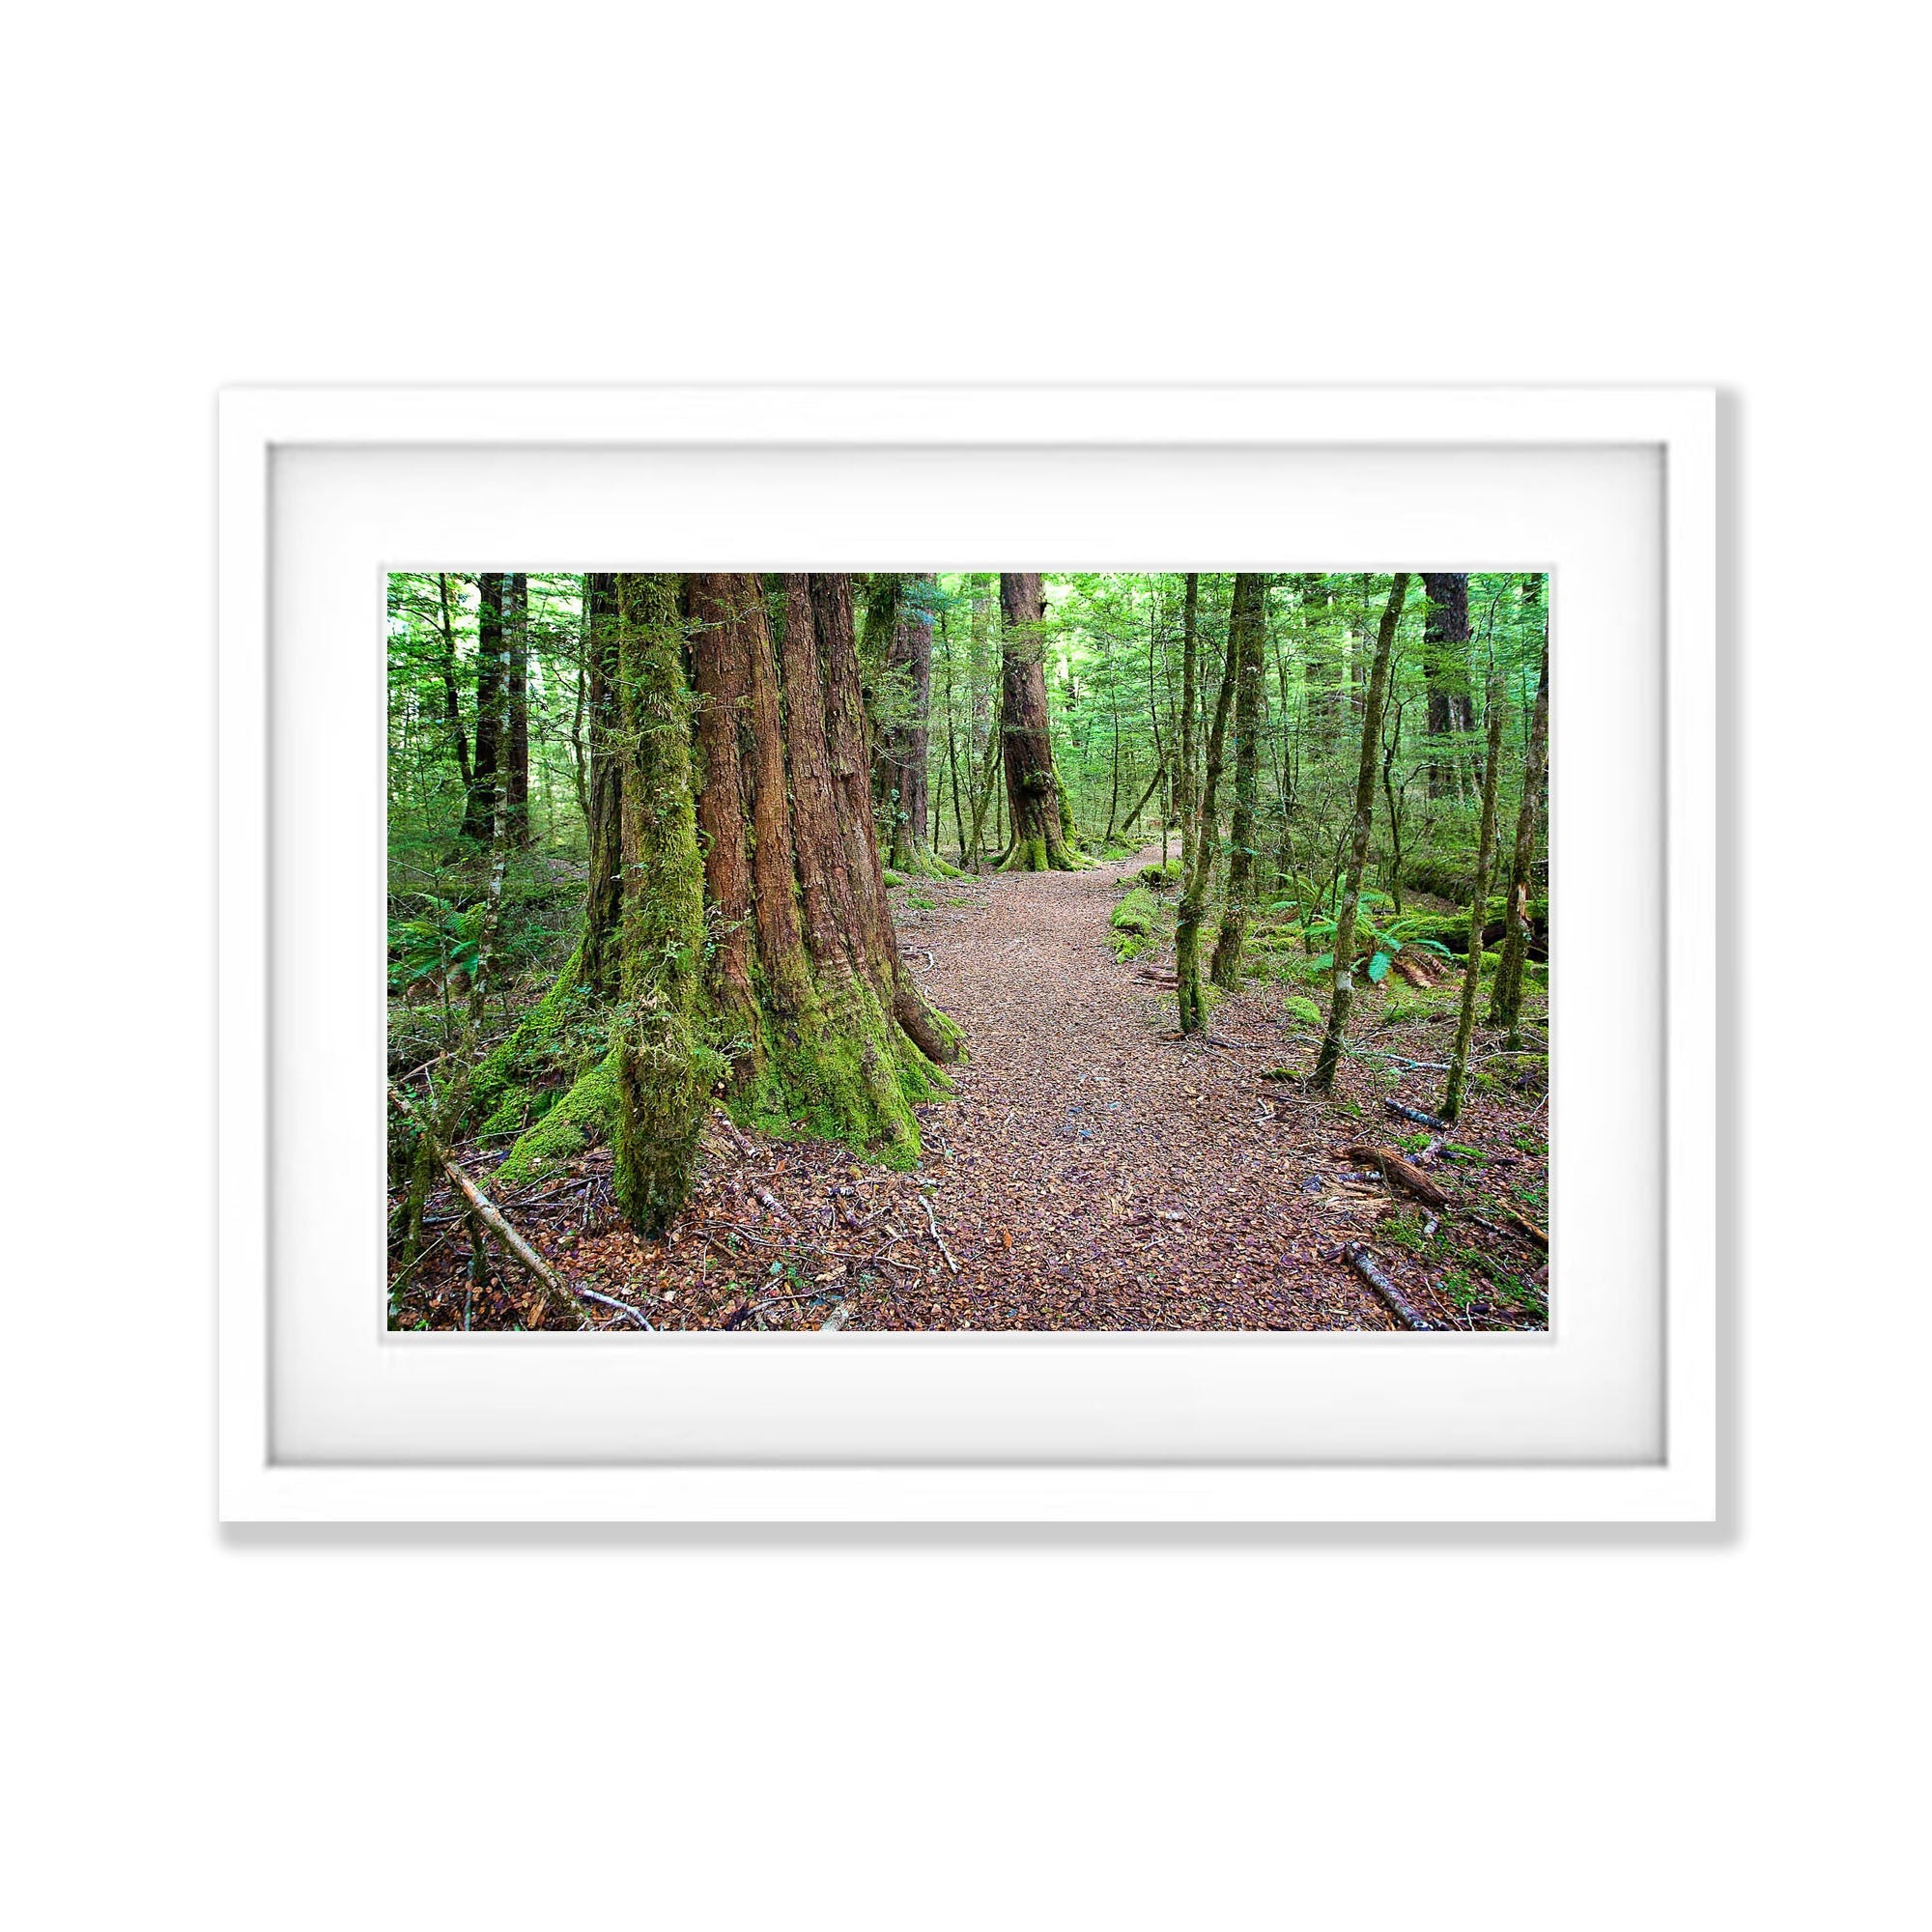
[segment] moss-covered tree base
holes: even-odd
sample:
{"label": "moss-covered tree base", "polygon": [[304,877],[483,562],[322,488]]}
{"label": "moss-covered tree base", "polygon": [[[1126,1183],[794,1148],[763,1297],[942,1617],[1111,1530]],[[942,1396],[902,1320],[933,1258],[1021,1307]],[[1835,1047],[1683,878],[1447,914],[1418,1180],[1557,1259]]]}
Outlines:
{"label": "moss-covered tree base", "polygon": [[[951,1092],[950,1078],[918,1046],[881,1003],[870,982],[855,976],[781,1018],[768,1013],[750,1053],[742,1058],[727,1088],[726,1108],[738,1122],[777,1138],[838,1141],[891,1167],[916,1167],[923,1151],[915,1109]],[[925,1009],[933,1030],[957,1053],[959,1031],[950,1019]]]}
{"label": "moss-covered tree base", "polygon": [[613,1052],[591,1066],[538,1121],[520,1135],[496,1176],[497,1186],[522,1186],[566,1170],[571,1160],[591,1147],[608,1145],[615,1128],[618,1103],[617,1062]]}

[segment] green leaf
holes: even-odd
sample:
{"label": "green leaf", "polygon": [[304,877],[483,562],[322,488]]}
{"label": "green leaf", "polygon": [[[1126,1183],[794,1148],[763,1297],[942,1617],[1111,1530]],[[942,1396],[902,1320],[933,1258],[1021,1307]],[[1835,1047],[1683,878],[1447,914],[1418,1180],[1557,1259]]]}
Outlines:
{"label": "green leaf", "polygon": [[1311,970],[1331,970],[1334,965],[1335,954],[1331,952],[1318,955],[1308,962]]}
{"label": "green leaf", "polygon": [[1449,949],[1441,943],[1432,939],[1420,939],[1410,943],[1434,952],[1446,958],[1453,956]]}
{"label": "green leaf", "polygon": [[1378,983],[1385,978],[1389,969],[1390,955],[1384,952],[1378,952],[1371,960],[1368,969],[1368,978],[1372,983]]}

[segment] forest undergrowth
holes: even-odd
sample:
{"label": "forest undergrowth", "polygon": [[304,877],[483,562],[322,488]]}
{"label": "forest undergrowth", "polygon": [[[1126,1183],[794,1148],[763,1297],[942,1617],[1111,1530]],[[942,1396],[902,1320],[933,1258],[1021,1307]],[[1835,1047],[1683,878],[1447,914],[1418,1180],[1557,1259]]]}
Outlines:
{"label": "forest undergrowth", "polygon": [[[1172,1026],[1173,888],[1153,845],[1130,861],[1087,869],[910,880],[891,889],[901,958],[972,1044],[950,1096],[919,1107],[923,1158],[907,1172],[870,1162],[840,1144],[749,1131],[714,1108],[703,1128],[694,1194],[658,1239],[638,1236],[615,1211],[611,1151],[588,1147],[554,1175],[509,1189],[495,1185],[505,1141],[475,1135],[450,1151],[589,1311],[562,1307],[476,1230],[453,1185],[431,1193],[422,1259],[391,1290],[391,1321],[399,1329],[598,1327],[616,1329],[1382,1329],[1414,1325],[1472,1331],[1545,1327],[1548,1321],[1548,1083],[1542,990],[1529,991],[1519,1051],[1487,1027],[1476,1036],[1468,1094],[1454,1128],[1430,1123],[1456,1019],[1455,978],[1418,987],[1394,973],[1368,990],[1332,1095],[1305,1091],[1323,1029],[1303,931],[1295,923],[1260,921],[1250,935],[1251,971],[1213,1006],[1208,1031],[1183,1039]],[[516,904],[533,983],[566,936],[544,931],[545,908],[572,902],[568,880],[529,867]],[[1454,922],[1454,907],[1411,896],[1410,923]],[[1121,957],[1122,905],[1145,947]]]}

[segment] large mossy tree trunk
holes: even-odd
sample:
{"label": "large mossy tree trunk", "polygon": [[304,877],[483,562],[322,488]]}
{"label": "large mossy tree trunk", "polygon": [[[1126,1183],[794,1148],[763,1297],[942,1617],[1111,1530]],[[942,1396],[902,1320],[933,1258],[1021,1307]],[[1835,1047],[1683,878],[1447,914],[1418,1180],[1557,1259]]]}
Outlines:
{"label": "large mossy tree trunk", "polygon": [[1424,631],[1423,659],[1431,746],[1427,771],[1428,795],[1433,799],[1455,795],[1462,789],[1462,754],[1455,738],[1475,728],[1468,661],[1469,625],[1467,574],[1424,573],[1423,582],[1428,600]]}
{"label": "large mossy tree trunk", "polygon": [[503,631],[505,688],[504,786],[507,838],[513,850],[527,847],[531,841],[529,811],[528,698],[528,574],[520,572],[506,576],[503,600]]}
{"label": "large mossy tree trunk", "polygon": [[[501,1174],[518,1182],[552,1171],[592,1139],[619,1132],[622,1107],[633,1110],[636,1225],[658,1224],[689,1164],[680,1127],[689,1096],[673,1077],[665,1106],[653,1113],[624,1068],[674,1063],[685,980],[637,980],[634,937],[660,947],[683,973],[689,899],[666,817],[651,807],[650,785],[677,786],[675,767],[639,764],[638,747],[656,743],[624,724],[623,705],[643,701],[648,717],[664,711],[669,668],[661,641],[668,624],[691,667],[683,703],[699,895],[699,939],[690,951],[690,1039],[701,1088],[717,1081],[736,1116],[770,1132],[837,1138],[899,1166],[919,1158],[916,1106],[945,1090],[938,1064],[957,1058],[958,1029],[929,1007],[900,965],[869,805],[869,763],[849,576],[712,574],[684,578],[681,617],[676,577],[619,577],[616,767],[623,841],[619,867],[620,993],[613,1049],[515,1143]],[[589,921],[583,942],[549,994],[485,1064],[490,1096],[500,1096],[596,993],[585,961],[598,955]],[[638,907],[668,878],[676,913]]]}
{"label": "large mossy tree trunk", "polygon": [[1043,658],[1044,596],[1039,573],[1001,574],[1002,630],[1002,737],[1011,842],[1003,868],[1037,871],[1077,869],[1079,863],[1066,838],[1061,793],[1053,756]]}
{"label": "large mossy tree trunk", "polygon": [[1230,617],[1230,640],[1236,679],[1234,711],[1236,744],[1227,892],[1210,968],[1210,980],[1223,990],[1233,990],[1238,982],[1240,961],[1256,877],[1255,854],[1262,684],[1265,624],[1265,576],[1243,572],[1236,576]]}
{"label": "large mossy tree trunk", "polygon": [[1382,614],[1363,708],[1361,740],[1349,855],[1335,935],[1332,989],[1324,1035],[1310,1086],[1322,1094],[1331,1092],[1343,1050],[1353,995],[1352,960],[1360,893],[1371,839],[1383,708],[1385,704],[1394,641],[1409,582],[1408,573],[1395,573]]}
{"label": "large mossy tree trunk", "polygon": [[685,677],[675,579],[651,573],[618,576],[618,696],[614,753],[618,775],[622,891],[619,982],[622,1000],[613,1043],[616,1096],[613,1195],[620,1209],[638,1232],[657,1236],[686,1200],[696,1179],[698,1130],[707,1098],[697,1049],[700,965],[705,939],[704,870],[697,844],[690,735],[691,704]]}
{"label": "large mossy tree trunk", "polygon": [[479,575],[478,640],[474,747],[461,837],[479,845],[491,841],[499,787],[499,753],[502,735],[504,573],[485,572]]}
{"label": "large mossy tree trunk", "polygon": [[1179,1032],[1186,1035],[1204,1030],[1208,1007],[1200,972],[1199,936],[1219,850],[1217,820],[1219,783],[1222,774],[1227,723],[1238,676],[1237,633],[1231,620],[1221,681],[1207,746],[1206,766],[1192,841],[1193,856],[1185,875],[1177,914],[1176,957]]}
{"label": "large mossy tree trunk", "polygon": [[1488,729],[1474,891],[1470,912],[1467,953],[1458,1023],[1440,1110],[1442,1118],[1454,1123],[1460,1115],[1479,991],[1487,917],[1487,901],[1492,863],[1504,708],[1504,683],[1499,674],[1492,677],[1487,695]]}
{"label": "large mossy tree trunk", "polygon": [[1490,1015],[1491,1024],[1508,1027],[1514,1039],[1520,1013],[1524,963],[1532,931],[1529,910],[1533,867],[1548,765],[1549,690],[1548,646],[1546,642],[1526,750],[1507,895],[1506,934],[1497,969]]}
{"label": "large mossy tree trunk", "polygon": [[[712,950],[707,988],[721,1024],[734,1107],[753,1123],[780,1134],[801,1128],[908,1161],[919,1153],[914,1106],[942,1089],[933,1065],[956,1057],[957,1031],[929,1009],[900,965],[867,799],[863,712],[847,580],[781,578],[772,592],[781,643],[775,648],[764,584],[753,575],[697,574],[688,580],[701,778],[697,813],[704,832],[707,910]],[[781,650],[788,667],[781,707],[778,667]]]}

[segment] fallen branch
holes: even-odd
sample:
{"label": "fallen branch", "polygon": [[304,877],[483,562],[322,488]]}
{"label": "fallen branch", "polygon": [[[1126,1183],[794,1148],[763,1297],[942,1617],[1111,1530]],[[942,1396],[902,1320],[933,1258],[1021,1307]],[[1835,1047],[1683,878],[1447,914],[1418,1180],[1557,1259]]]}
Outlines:
{"label": "fallen branch", "polygon": [[728,1116],[722,1108],[714,1108],[713,1113],[714,1120],[724,1130],[741,1156],[751,1158],[753,1154],[753,1150]]}
{"label": "fallen branch", "polygon": [[822,1333],[835,1331],[843,1327],[849,1318],[852,1308],[852,1303],[847,1301],[841,1303],[820,1326],[816,1332]]}
{"label": "fallen branch", "polygon": [[431,1152],[483,1222],[536,1280],[547,1296],[563,1300],[582,1321],[589,1321],[591,1312],[578,1293],[529,1245],[432,1134],[401,1091],[392,1084],[388,1090],[393,1104],[414,1122]]}
{"label": "fallen branch", "polygon": [[1440,1209],[1450,1206],[1450,1198],[1445,1191],[1406,1158],[1391,1149],[1373,1145],[1355,1145],[1345,1150],[1344,1158],[1371,1163],[1379,1168],[1385,1179],[1401,1184],[1430,1207]]}
{"label": "fallen branch", "polygon": [[1343,1251],[1346,1260],[1364,1279],[1397,1319],[1412,1330],[1432,1331],[1435,1325],[1420,1314],[1399,1287],[1378,1268],[1366,1248],[1358,1243],[1348,1243]]}
{"label": "fallen branch", "polygon": [[959,1266],[937,1231],[936,1220],[930,1200],[923,1194],[919,1197],[925,1213],[934,1242],[938,1247],[951,1272],[956,1275]]}
{"label": "fallen branch", "polygon": [[1437,1116],[1388,1098],[1384,1103],[1385,1109],[1390,1116],[1437,1131],[1445,1135],[1451,1131],[1450,1123]]}
{"label": "fallen branch", "polygon": [[580,1288],[574,1291],[584,1298],[612,1309],[628,1317],[646,1330],[656,1333],[654,1325],[641,1312],[631,1304],[589,1289]]}

